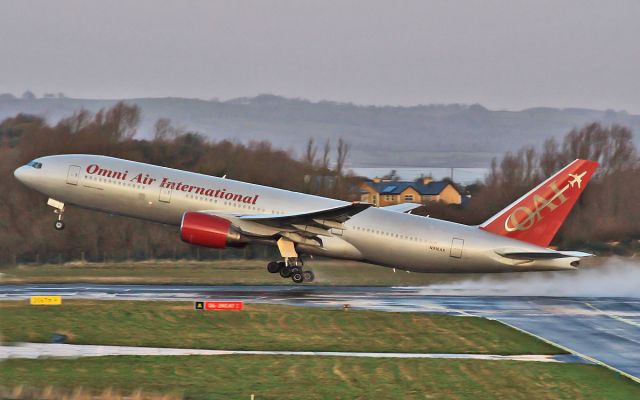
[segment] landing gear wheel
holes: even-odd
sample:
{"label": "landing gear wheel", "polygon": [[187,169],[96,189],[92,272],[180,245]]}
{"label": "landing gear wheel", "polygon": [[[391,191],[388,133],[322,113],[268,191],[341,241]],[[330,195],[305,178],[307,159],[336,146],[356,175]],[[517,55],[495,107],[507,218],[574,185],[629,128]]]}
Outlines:
{"label": "landing gear wheel", "polygon": [[54,224],[55,229],[61,231],[59,230],[63,230],[65,227],[65,225],[63,221],[61,220],[56,220]]}
{"label": "landing gear wheel", "polygon": [[292,275],[296,273],[302,273],[302,269],[298,266],[294,266],[296,265],[290,267],[291,269],[291,273]]}
{"label": "landing gear wheel", "polygon": [[303,274],[301,271],[297,271],[293,273],[291,277],[293,281],[294,282],[298,284],[301,283],[303,283],[305,279],[304,278]]}
{"label": "landing gear wheel", "polygon": [[287,278],[291,277],[292,274],[291,267],[287,266],[283,266],[280,270],[279,272],[281,277],[283,278]]}
{"label": "landing gear wheel", "polygon": [[313,282],[315,278],[315,276],[313,272],[311,271],[304,271],[303,273],[304,281],[309,282]]}
{"label": "landing gear wheel", "polygon": [[272,273],[276,273],[280,272],[281,268],[282,268],[282,264],[274,261],[268,263],[267,268],[268,272]]}

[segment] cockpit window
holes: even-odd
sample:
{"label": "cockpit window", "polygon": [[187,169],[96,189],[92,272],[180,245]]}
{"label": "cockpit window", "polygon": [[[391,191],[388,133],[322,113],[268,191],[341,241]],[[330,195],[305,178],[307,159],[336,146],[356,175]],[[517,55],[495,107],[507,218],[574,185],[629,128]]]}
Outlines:
{"label": "cockpit window", "polygon": [[42,163],[38,162],[34,160],[30,162],[27,165],[37,169],[41,169],[42,167]]}

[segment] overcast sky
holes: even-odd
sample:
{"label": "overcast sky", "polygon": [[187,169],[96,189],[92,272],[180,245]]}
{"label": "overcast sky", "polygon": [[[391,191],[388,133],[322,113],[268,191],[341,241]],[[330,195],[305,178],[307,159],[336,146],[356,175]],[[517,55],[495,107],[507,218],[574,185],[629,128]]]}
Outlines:
{"label": "overcast sky", "polygon": [[514,1],[300,1],[176,1],[0,0],[0,92],[22,93],[27,88],[38,94],[61,91],[71,97],[118,98],[171,96],[225,99],[267,93],[318,100],[323,99],[369,104],[480,103],[492,109],[519,109],[536,106],[607,108],[640,113],[640,0],[594,1]]}

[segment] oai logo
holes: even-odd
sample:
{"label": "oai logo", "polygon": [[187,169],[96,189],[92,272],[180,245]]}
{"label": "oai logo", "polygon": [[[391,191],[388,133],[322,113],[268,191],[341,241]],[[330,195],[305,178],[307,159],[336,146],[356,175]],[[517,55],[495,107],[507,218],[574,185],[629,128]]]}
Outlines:
{"label": "oai logo", "polygon": [[[533,195],[533,207],[522,206],[515,209],[508,217],[505,221],[505,229],[509,232],[529,230],[539,221],[543,218],[541,213],[545,208],[552,212],[558,207],[567,201],[567,197],[563,194],[568,188],[573,186],[573,183],[567,183],[562,189],[558,189],[554,181],[548,186],[554,194],[548,200],[537,194]],[[559,202],[555,203],[556,199]]]}

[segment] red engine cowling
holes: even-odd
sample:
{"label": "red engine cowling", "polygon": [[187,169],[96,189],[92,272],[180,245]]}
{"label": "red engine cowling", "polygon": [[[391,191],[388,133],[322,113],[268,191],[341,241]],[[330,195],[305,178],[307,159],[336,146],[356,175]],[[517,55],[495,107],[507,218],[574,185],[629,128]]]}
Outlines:
{"label": "red engine cowling", "polygon": [[183,214],[181,226],[181,239],[186,242],[195,245],[212,248],[222,249],[228,246],[242,246],[245,244],[240,233],[233,228],[230,221],[220,217],[203,213],[193,212],[187,212]]}

